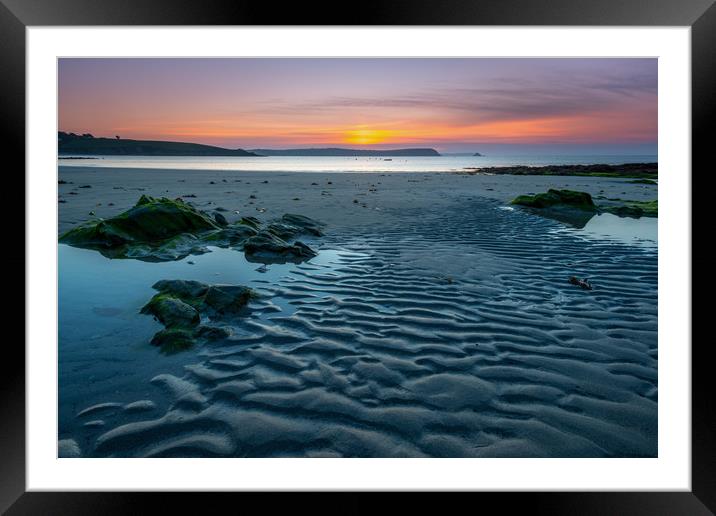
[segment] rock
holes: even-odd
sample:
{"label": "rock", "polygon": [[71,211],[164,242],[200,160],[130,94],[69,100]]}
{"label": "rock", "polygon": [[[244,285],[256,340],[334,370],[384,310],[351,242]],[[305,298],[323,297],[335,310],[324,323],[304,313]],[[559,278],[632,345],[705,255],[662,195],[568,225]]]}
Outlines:
{"label": "rock", "polygon": [[519,205],[532,210],[536,214],[562,222],[578,228],[584,227],[591,218],[596,214],[598,210],[589,193],[569,190],[561,190],[549,189],[547,193],[542,193],[531,195],[522,195],[512,200],[511,204]]}
{"label": "rock", "polygon": [[290,244],[268,231],[265,230],[260,232],[255,236],[248,239],[244,244],[244,250],[248,261],[258,261],[261,263],[283,263],[291,261],[298,262],[306,260],[317,255],[315,251],[301,242],[297,242]]}
{"label": "rock", "polygon": [[624,206],[609,207],[604,210],[620,217],[624,217],[639,218],[644,215],[644,211],[637,206],[632,206],[622,205]]}
{"label": "rock", "polygon": [[260,222],[256,217],[248,216],[246,217],[242,217],[238,222],[238,224],[241,224],[246,225],[253,228],[254,229],[259,229],[261,223]]}
{"label": "rock", "polygon": [[299,228],[304,232],[317,236],[323,236],[323,229],[326,225],[323,223],[305,216],[294,214],[284,214],[281,220],[285,223]]}
{"label": "rock", "polygon": [[203,300],[204,305],[210,307],[218,313],[238,312],[247,305],[252,293],[251,289],[243,286],[225,285],[215,285],[209,287]]}
{"label": "rock", "polygon": [[214,219],[216,223],[220,226],[224,227],[228,225],[228,222],[226,218],[221,214],[222,213],[216,212],[212,215],[214,215]]}
{"label": "rock", "polygon": [[624,203],[620,205],[604,206],[600,206],[600,209],[605,212],[614,214],[620,217],[630,217],[634,218],[647,217],[658,217],[658,200],[648,201],[622,201],[618,199],[612,199],[612,201],[616,200]]}
{"label": "rock", "polygon": [[167,328],[156,333],[152,339],[150,344],[160,347],[162,352],[167,353],[173,353],[191,348],[195,343],[193,332],[189,330],[181,328]]}
{"label": "rock", "polygon": [[302,232],[301,228],[297,227],[293,225],[280,222],[271,222],[265,229],[278,237],[285,240],[293,237]]}
{"label": "rock", "polygon": [[171,353],[192,347],[199,339],[218,340],[228,338],[231,334],[231,328],[201,325],[199,311],[212,319],[237,314],[245,310],[254,292],[250,288],[237,285],[210,285],[191,280],[160,280],[152,287],[159,291],[142,309],[141,313],[154,315],[166,328],[155,334],[150,343],[160,347],[163,352]]}
{"label": "rock", "polygon": [[215,245],[219,247],[228,247],[237,245],[243,243],[248,238],[257,234],[258,232],[251,226],[240,224],[233,224],[220,231],[208,236],[205,240],[208,244]]}
{"label": "rock", "polygon": [[589,193],[570,190],[561,190],[549,189],[547,193],[542,193],[534,195],[520,195],[510,203],[540,209],[552,207],[559,205],[564,205],[589,211],[596,211],[596,207]]}
{"label": "rock", "polygon": [[232,335],[232,331],[230,327],[226,326],[217,326],[201,325],[197,330],[196,334],[200,337],[213,341],[219,340],[223,340],[228,338]]}
{"label": "rock", "polygon": [[200,318],[198,311],[192,306],[178,298],[172,297],[167,294],[161,293],[156,295],[141,309],[141,313],[152,315],[168,328],[191,328],[199,324]]}
{"label": "rock", "polygon": [[218,229],[218,225],[206,215],[180,200],[172,200],[165,198],[154,198],[143,195],[134,207],[112,218],[88,223],[68,231],[59,238],[60,242],[80,247],[95,248],[111,248],[133,243],[156,243],[181,234]]}
{"label": "rock", "polygon": [[569,283],[580,287],[586,290],[592,290],[592,286],[586,278],[584,279],[580,279],[574,276],[571,276],[568,280]]}
{"label": "rock", "polygon": [[164,294],[168,294],[183,299],[191,299],[203,297],[209,289],[209,285],[198,281],[190,280],[160,280],[153,285],[152,288]]}

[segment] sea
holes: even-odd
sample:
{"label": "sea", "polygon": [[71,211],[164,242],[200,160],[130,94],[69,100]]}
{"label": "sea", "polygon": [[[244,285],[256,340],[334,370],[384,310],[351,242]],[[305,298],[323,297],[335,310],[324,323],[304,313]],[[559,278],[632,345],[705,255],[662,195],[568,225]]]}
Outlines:
{"label": "sea", "polygon": [[58,160],[59,166],[75,166],[121,168],[184,169],[197,170],[234,170],[290,172],[365,172],[370,173],[401,172],[453,172],[476,168],[506,166],[534,166],[557,165],[646,163],[657,162],[657,155],[534,155],[482,156],[448,155],[424,157],[297,157],[293,156],[259,157],[239,157],[207,156],[203,157],[173,156],[98,156],[76,155]]}

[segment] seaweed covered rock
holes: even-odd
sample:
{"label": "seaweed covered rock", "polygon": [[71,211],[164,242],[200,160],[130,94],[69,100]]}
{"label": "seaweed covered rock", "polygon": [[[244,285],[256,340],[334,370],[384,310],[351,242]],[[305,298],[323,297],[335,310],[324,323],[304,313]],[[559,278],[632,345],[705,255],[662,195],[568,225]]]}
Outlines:
{"label": "seaweed covered rock", "polygon": [[224,227],[228,225],[228,222],[224,215],[217,211],[218,212],[214,212],[213,217],[214,215],[214,220],[219,226]]}
{"label": "seaweed covered rock", "polygon": [[160,280],[151,287],[163,294],[171,295],[179,298],[185,301],[195,301],[203,297],[208,290],[209,285],[198,281],[190,280]]}
{"label": "seaweed covered rock", "polygon": [[215,212],[212,216],[179,199],[155,198],[143,195],[134,207],[112,218],[91,221],[69,230],[60,236],[59,242],[78,247],[94,249],[109,258],[128,258],[153,262],[176,261],[191,255],[210,252],[210,246],[245,250],[248,257],[271,262],[298,262],[315,256],[316,252],[301,242],[291,242],[298,234],[322,236],[323,223],[300,215],[286,214],[279,220],[272,221],[264,227],[256,217],[244,217],[231,225],[222,214]]}
{"label": "seaweed covered rock", "polygon": [[227,339],[232,335],[232,331],[230,327],[226,326],[220,326],[202,325],[197,328],[196,333],[197,337],[205,338],[205,339],[213,341]]}
{"label": "seaweed covered rock", "polygon": [[163,353],[173,353],[191,348],[195,343],[194,332],[186,329],[176,328],[167,328],[156,333],[151,340],[151,344],[160,347]]}
{"label": "seaweed covered rock", "polygon": [[651,201],[622,201],[623,204],[599,207],[604,211],[622,217],[640,218],[641,217],[658,217],[658,200]]}
{"label": "seaweed covered rock", "polygon": [[312,258],[318,254],[304,243],[297,241],[291,244],[280,238],[269,231],[265,230],[260,232],[255,236],[250,238],[244,242],[244,249],[247,260],[262,263],[275,263],[300,262]]}
{"label": "seaweed covered rock", "polygon": [[325,225],[321,222],[315,220],[305,216],[293,214],[283,214],[281,221],[284,223],[300,229],[300,232],[311,234],[315,236],[323,236],[323,229]]}
{"label": "seaweed covered rock", "polygon": [[219,226],[212,218],[180,199],[155,198],[143,195],[132,208],[114,217],[87,222],[62,234],[59,238],[59,242],[78,247],[98,250],[109,258],[128,258],[158,262],[182,259],[190,254],[201,254],[209,251],[197,235],[204,235],[219,230]]}
{"label": "seaweed covered rock", "polygon": [[284,239],[289,239],[294,237],[303,231],[295,226],[281,222],[272,222],[266,226],[266,230],[279,238]]}
{"label": "seaweed covered rock", "polygon": [[200,321],[200,317],[197,309],[180,299],[163,293],[155,295],[141,310],[141,313],[154,315],[153,316],[168,328],[191,328],[198,325]]}
{"label": "seaweed covered rock", "polygon": [[228,338],[231,334],[230,328],[223,326],[212,326],[200,323],[202,314],[210,319],[224,320],[228,317],[235,317],[244,312],[254,293],[250,288],[238,285],[209,285],[195,280],[162,280],[155,283],[152,287],[159,292],[141,309],[141,313],[154,315],[166,328],[153,336],[152,344],[162,347],[162,351],[171,352],[189,348],[201,339],[214,341]]}
{"label": "seaweed covered rock", "polygon": [[570,190],[563,190],[549,189],[547,193],[543,193],[532,195],[521,195],[511,201],[511,204],[515,204],[537,209],[552,208],[559,206],[566,206],[587,211],[596,211],[596,207],[589,193]]}
{"label": "seaweed covered rock", "polygon": [[258,230],[259,229],[261,224],[260,220],[255,217],[249,216],[245,217],[242,217],[238,222],[238,224],[242,224],[253,228]]}
{"label": "seaweed covered rock", "polygon": [[60,236],[60,242],[82,247],[97,248],[110,248],[133,243],[154,243],[166,240],[181,234],[205,231],[219,228],[218,224],[208,216],[180,199],[155,198],[143,195],[134,207],[112,218],[90,222],[68,231]]}
{"label": "seaweed covered rock", "polygon": [[217,285],[209,287],[203,299],[203,304],[207,307],[209,307],[219,314],[234,313],[241,311],[248,303],[251,297],[252,293],[251,289],[243,286],[225,285]]}
{"label": "seaweed covered rock", "polygon": [[259,232],[249,225],[237,224],[232,224],[219,231],[211,233],[204,238],[204,242],[209,245],[213,245],[219,247],[228,247],[237,246],[241,244],[247,239],[257,234]]}
{"label": "seaweed covered rock", "polygon": [[522,206],[541,216],[553,219],[578,228],[584,227],[591,218],[596,215],[598,210],[589,193],[569,190],[563,190],[549,189],[548,192],[531,195],[522,195],[512,200],[511,204]]}
{"label": "seaweed covered rock", "polygon": [[151,287],[160,292],[154,298],[165,299],[175,299],[201,312],[210,315],[239,312],[247,305],[254,292],[248,287],[237,285],[209,285],[195,280],[160,280]]}

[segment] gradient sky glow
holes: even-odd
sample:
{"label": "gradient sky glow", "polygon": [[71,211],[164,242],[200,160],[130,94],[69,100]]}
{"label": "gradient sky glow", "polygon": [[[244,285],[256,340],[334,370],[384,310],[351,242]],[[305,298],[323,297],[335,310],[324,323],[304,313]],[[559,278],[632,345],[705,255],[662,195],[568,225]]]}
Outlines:
{"label": "gradient sky glow", "polygon": [[629,154],[656,153],[657,131],[657,59],[420,59],[320,59],[316,58],[154,59],[64,59],[59,60],[59,130],[113,137],[197,142],[232,148],[277,148],[325,146],[392,148],[410,146],[433,147],[442,152],[468,152],[508,144],[510,148],[559,147],[591,148]]}

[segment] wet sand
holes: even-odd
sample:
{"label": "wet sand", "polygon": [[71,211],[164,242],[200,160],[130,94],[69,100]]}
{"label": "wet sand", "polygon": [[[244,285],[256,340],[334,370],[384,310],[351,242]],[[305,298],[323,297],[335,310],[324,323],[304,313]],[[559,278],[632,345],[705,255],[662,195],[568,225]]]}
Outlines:
{"label": "wet sand", "polygon": [[[94,252],[62,246],[60,257],[60,437],[68,454],[87,456],[161,456],[490,457],[636,457],[657,455],[657,250],[586,237],[556,222],[506,207],[506,202],[520,194],[565,187],[611,198],[649,200],[656,197],[656,186],[632,184],[628,180],[584,177],[490,176],[449,174],[346,174],[206,172],[59,167],[60,187],[59,232],[92,217],[117,215],[135,203],[140,194],[185,198],[208,212],[220,206],[229,220],[250,215],[266,221],[291,211],[326,222],[326,237],[307,241],[320,251],[318,257],[300,265],[272,266],[263,274],[232,250],[217,250],[168,264],[149,264],[128,260],[107,260]],[[261,293],[247,318],[236,321],[233,338],[167,357],[147,343],[160,325],[137,311],[151,294],[151,283],[164,277],[247,284]],[[595,290],[587,292],[566,282],[570,275],[589,278]]]}

